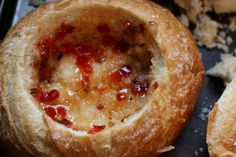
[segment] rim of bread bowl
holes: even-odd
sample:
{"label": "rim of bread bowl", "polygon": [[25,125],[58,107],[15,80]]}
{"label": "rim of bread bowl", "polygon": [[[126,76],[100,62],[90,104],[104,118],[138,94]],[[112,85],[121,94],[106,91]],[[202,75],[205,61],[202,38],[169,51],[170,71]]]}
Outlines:
{"label": "rim of bread bowl", "polygon": [[[138,156],[147,155],[144,153],[156,154],[158,150],[170,145],[173,141],[190,115],[198,94],[203,82],[204,69],[199,56],[197,49],[189,31],[177,21],[171,13],[159,6],[151,2],[143,0],[122,0],[118,1],[114,0],[100,0],[96,1],[88,0],[66,0],[58,3],[44,5],[26,16],[17,26],[10,30],[5,40],[1,46],[1,62],[4,62],[4,68],[1,68],[2,79],[1,86],[1,98],[3,103],[1,105],[6,111],[2,113],[4,123],[12,123],[11,127],[13,131],[6,134],[8,137],[12,136],[20,141],[15,143],[16,147],[22,147],[32,154],[51,154],[58,155],[61,153],[66,156],[73,156],[76,152],[76,145],[84,153],[90,151],[98,156],[109,153],[111,157],[120,155],[127,156],[131,154]],[[33,99],[29,93],[25,91],[24,84],[29,83],[29,79],[30,68],[23,64],[30,58],[27,54],[27,49],[33,49],[33,43],[36,38],[32,34],[37,31],[38,27],[46,17],[50,19],[57,17],[60,13],[92,5],[96,5],[118,7],[133,14],[148,24],[148,28],[156,42],[160,50],[164,63],[163,69],[153,69],[157,79],[160,83],[160,88],[156,91],[156,95],[149,99],[142,109],[133,115],[122,124],[105,130],[94,135],[72,130],[61,125],[43,114],[37,105],[35,105]],[[72,134],[81,137],[85,139],[78,138],[72,137]],[[16,93],[9,96],[9,91],[13,93],[14,89]],[[154,63],[157,67],[159,63],[155,59]],[[172,124],[171,120],[176,120],[176,124]],[[83,140],[83,146],[79,146]],[[8,54],[2,53],[7,50]],[[12,80],[13,76],[17,81]],[[48,137],[48,130],[51,137]],[[54,143],[57,146],[50,146]],[[157,75],[160,71],[162,75]],[[147,116],[142,116],[146,112]],[[61,133],[61,137],[56,133]],[[59,148],[60,153],[56,152]],[[14,65],[11,64],[14,59]],[[140,147],[138,150],[136,144]],[[24,79],[21,75],[24,74]],[[12,102],[12,105],[7,105]]]}

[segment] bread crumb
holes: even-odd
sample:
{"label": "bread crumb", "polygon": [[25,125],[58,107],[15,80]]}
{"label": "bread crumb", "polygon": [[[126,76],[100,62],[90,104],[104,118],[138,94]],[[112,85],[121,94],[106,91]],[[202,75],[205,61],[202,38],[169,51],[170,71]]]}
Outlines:
{"label": "bread crumb", "polygon": [[188,17],[184,14],[181,14],[178,18],[177,16],[178,19],[184,26],[189,27],[189,21]]}
{"label": "bread crumb", "polygon": [[229,2],[226,2],[210,0],[191,0],[193,1],[185,0],[175,0],[176,4],[177,4],[182,8],[185,10],[186,15],[182,14],[180,15],[179,19],[185,26],[189,26],[189,23],[186,17],[194,24],[196,25],[196,27],[193,32],[194,37],[197,41],[198,45],[203,46],[205,46],[210,49],[215,48],[221,49],[225,52],[229,52],[229,46],[233,41],[232,37],[227,36],[226,32],[231,31],[233,32],[236,31],[236,15],[235,17],[231,17],[229,16],[230,23],[226,25],[223,25],[216,21],[210,18],[206,13],[215,10],[217,14],[218,13],[227,13],[236,12],[236,9],[232,11],[232,8],[236,7],[236,5],[231,6],[230,4],[225,4]]}
{"label": "bread crumb", "polygon": [[220,25],[215,21],[212,20],[206,15],[203,14],[198,17],[200,17],[199,20],[201,20],[197,23],[196,24],[196,29],[194,30],[194,34],[197,40],[200,45],[204,45],[208,48],[212,48],[215,47],[214,41],[216,40],[218,29]]}
{"label": "bread crumb", "polygon": [[198,157],[199,155],[198,151],[194,151],[195,157]]}
{"label": "bread crumb", "polygon": [[204,150],[204,148],[200,147],[199,150],[201,152],[205,151]]}
{"label": "bread crumb", "polygon": [[201,112],[198,116],[202,121],[206,121],[208,117],[209,113],[211,110],[209,108],[205,107],[204,106],[201,110]]}
{"label": "bread crumb", "polygon": [[235,76],[236,78],[236,57],[230,54],[223,54],[222,53],[221,58],[222,61],[218,63],[213,67],[206,72],[206,74],[211,75],[209,76],[219,77],[223,79],[224,79],[225,83],[230,82]]}
{"label": "bread crumb", "polygon": [[197,17],[200,13],[204,12],[204,13],[210,10],[211,10],[210,3],[208,1],[194,0],[175,0],[175,3],[179,5],[179,6],[185,10],[187,16],[191,22],[196,23],[197,21]]}
{"label": "bread crumb", "polygon": [[210,1],[213,8],[216,13],[231,13],[236,11],[236,5],[235,0],[208,0],[206,1]]}
{"label": "bread crumb", "polygon": [[230,18],[229,30],[233,32],[236,31],[236,16]]}
{"label": "bread crumb", "polygon": [[229,45],[233,43],[233,41],[232,37],[228,36],[226,39],[227,44]]}
{"label": "bread crumb", "polygon": [[161,153],[169,151],[174,149],[175,147],[171,145],[169,146],[167,146],[157,151],[159,153]]}

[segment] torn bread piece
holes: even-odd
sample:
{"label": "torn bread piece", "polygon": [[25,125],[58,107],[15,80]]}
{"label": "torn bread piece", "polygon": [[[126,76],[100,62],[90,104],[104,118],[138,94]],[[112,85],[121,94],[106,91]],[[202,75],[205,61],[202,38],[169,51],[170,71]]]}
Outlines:
{"label": "torn bread piece", "polygon": [[227,83],[231,82],[232,79],[236,77],[236,57],[231,55],[232,54],[223,54],[222,53],[221,58],[222,61],[218,63],[213,67],[206,72],[207,74],[215,77],[219,77],[223,79],[224,79],[225,83]]}
{"label": "torn bread piece", "polygon": [[209,153],[212,157],[235,157],[236,155],[236,124],[235,126],[236,118],[236,95],[235,97],[236,91],[236,78],[234,78],[227,86],[226,90],[224,92],[221,97],[215,105],[209,116],[207,132],[207,141]]}

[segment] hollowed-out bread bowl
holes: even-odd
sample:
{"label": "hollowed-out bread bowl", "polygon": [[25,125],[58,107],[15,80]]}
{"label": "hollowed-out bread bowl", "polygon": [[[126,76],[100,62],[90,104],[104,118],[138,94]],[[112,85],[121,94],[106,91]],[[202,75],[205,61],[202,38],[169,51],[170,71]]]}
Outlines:
{"label": "hollowed-out bread bowl", "polygon": [[171,144],[179,133],[188,119],[196,101],[198,94],[203,83],[204,69],[196,45],[189,31],[177,21],[169,11],[149,1],[137,0],[100,0],[96,1],[90,0],[65,0],[57,3],[43,5],[23,18],[15,27],[10,30],[1,46],[1,66],[0,70],[1,78],[1,97],[0,130],[1,142],[6,152],[12,156],[35,156],[100,157],[131,157],[155,156],[169,149]]}

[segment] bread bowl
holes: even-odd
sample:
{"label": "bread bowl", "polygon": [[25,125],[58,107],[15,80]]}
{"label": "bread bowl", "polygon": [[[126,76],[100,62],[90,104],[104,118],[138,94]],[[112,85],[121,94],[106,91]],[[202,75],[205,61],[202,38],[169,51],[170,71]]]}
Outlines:
{"label": "bread bowl", "polygon": [[204,70],[196,45],[189,31],[177,21],[171,13],[165,9],[148,1],[138,0],[131,1],[127,0],[105,0],[93,1],[65,0],[60,2],[44,5],[29,14],[10,30],[0,47],[1,57],[1,99],[0,130],[1,144],[10,156],[65,156],[71,157],[76,156],[101,157],[105,156],[116,157],[127,157],[156,156],[167,150],[183,127],[190,115],[203,82]]}
{"label": "bread bowl", "polygon": [[236,102],[235,98],[236,86],[236,80],[235,78],[227,85],[226,89],[219,100],[216,103],[213,109],[210,114],[208,122],[207,137],[208,149],[211,156],[212,157],[231,157],[236,156],[236,127],[235,123],[236,119]]}

